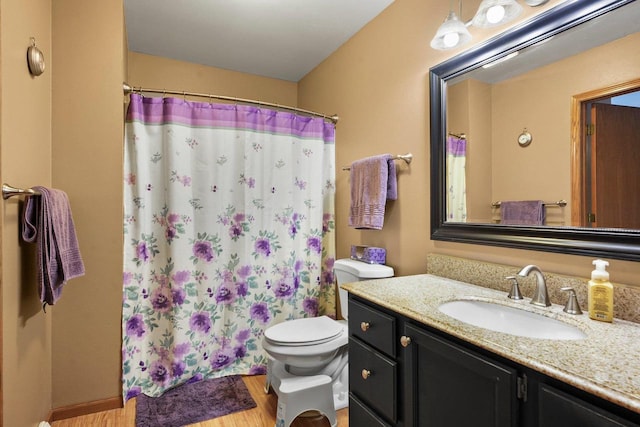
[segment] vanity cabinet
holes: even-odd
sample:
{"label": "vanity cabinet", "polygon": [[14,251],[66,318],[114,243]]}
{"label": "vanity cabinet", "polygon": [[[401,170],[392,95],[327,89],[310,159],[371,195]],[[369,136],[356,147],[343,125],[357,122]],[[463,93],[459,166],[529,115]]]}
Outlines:
{"label": "vanity cabinet", "polygon": [[396,333],[397,321],[395,316],[385,313],[378,309],[361,303],[350,298],[348,322],[349,330],[349,372],[350,406],[349,413],[350,425],[357,426],[391,426],[397,424],[399,400],[397,392],[398,388],[398,364],[396,358]]}
{"label": "vanity cabinet", "polygon": [[350,426],[443,427],[611,427],[615,426],[640,427],[640,415],[482,349],[358,297],[349,295],[349,342]]}
{"label": "vanity cabinet", "polygon": [[638,424],[610,412],[606,409],[588,402],[574,395],[565,392],[557,388],[542,381],[537,384],[537,397],[536,414],[532,418],[535,420],[534,427],[568,427],[572,426],[581,427],[585,426],[602,427],[638,426]]}
{"label": "vanity cabinet", "polygon": [[403,342],[410,339],[405,350],[405,364],[404,386],[413,403],[407,410],[406,425],[417,426],[464,426],[487,427],[514,427],[518,425],[517,403],[517,393],[518,373],[515,369],[475,353],[419,327],[411,324],[405,324]]}

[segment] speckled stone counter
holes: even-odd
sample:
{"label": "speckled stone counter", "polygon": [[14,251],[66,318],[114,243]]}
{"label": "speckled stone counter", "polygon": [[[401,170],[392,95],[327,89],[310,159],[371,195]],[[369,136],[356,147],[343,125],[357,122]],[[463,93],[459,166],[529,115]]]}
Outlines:
{"label": "speckled stone counter", "polygon": [[[508,292],[511,284],[504,278],[508,276],[515,276],[525,264],[519,267],[501,264],[490,263],[476,260],[432,253],[427,255],[427,273],[485,287]],[[587,307],[587,288],[588,278],[582,278],[557,274],[548,272],[543,268],[551,303],[564,304],[567,299],[567,294],[560,289],[564,287],[570,287],[574,288],[580,305],[583,309]],[[614,317],[640,323],[640,288],[612,282],[614,289]],[[530,276],[525,278],[518,277],[522,292],[526,296],[532,295],[535,284],[535,277]]]}
{"label": "speckled stone counter", "polygon": [[[590,320],[587,314],[570,316],[562,311],[563,306],[555,305],[545,308],[529,305],[530,297],[520,301],[509,300],[504,292],[429,274],[357,282],[343,285],[344,289],[353,294],[396,312],[406,317],[442,331],[518,363],[631,410],[640,414],[640,324],[617,319],[612,324]],[[582,340],[554,340],[526,338],[493,331],[466,324],[446,315],[438,310],[439,304],[458,299],[474,299],[518,307],[554,318],[576,326],[588,336]]]}

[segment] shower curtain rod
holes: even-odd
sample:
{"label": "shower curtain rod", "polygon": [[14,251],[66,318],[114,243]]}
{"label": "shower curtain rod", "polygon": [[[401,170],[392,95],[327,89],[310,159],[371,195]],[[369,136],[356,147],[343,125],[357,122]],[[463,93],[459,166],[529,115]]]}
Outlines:
{"label": "shower curtain rod", "polygon": [[142,92],[162,94],[189,96],[195,97],[210,98],[234,102],[271,107],[305,114],[323,118],[330,121],[335,125],[339,121],[339,116],[336,114],[329,116],[323,114],[308,110],[266,102],[227,96],[181,91],[176,91],[160,89],[154,89],[138,87],[133,87],[123,82],[123,90],[125,95],[136,92],[142,93]]}

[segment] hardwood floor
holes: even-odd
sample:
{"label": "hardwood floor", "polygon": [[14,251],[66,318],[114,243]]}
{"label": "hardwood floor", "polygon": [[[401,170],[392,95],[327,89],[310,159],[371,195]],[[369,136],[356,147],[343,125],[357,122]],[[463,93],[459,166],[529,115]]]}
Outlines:
{"label": "hardwood floor", "polygon": [[[274,427],[277,404],[277,396],[272,392],[268,394],[264,394],[264,386],[265,376],[248,376],[243,379],[258,407],[248,410],[239,412],[211,420],[189,425],[193,427]],[[53,422],[51,427],[135,427],[135,399],[130,399],[123,408]],[[320,427],[331,426],[325,417],[307,418],[299,417],[292,423],[292,427]],[[348,407],[337,412],[338,427],[348,427]]]}

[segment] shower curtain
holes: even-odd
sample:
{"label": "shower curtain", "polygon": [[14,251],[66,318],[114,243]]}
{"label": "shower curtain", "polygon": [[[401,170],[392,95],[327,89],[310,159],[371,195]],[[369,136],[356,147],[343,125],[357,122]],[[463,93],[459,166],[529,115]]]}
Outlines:
{"label": "shower curtain", "polygon": [[334,218],[335,172],[334,125],[319,119],[250,106],[194,102],[172,98],[149,98],[132,93],[125,128],[124,226],[123,359],[123,395],[125,401],[141,393],[154,397],[181,383],[234,374],[258,374],[266,372],[266,357],[259,343],[267,326],[284,320],[325,314],[335,318],[335,289],[332,269],[335,257]]}
{"label": "shower curtain", "polygon": [[449,135],[447,139],[446,154],[446,168],[447,174],[446,178],[447,198],[446,204],[447,214],[447,220],[455,222],[466,222],[467,217],[466,200],[466,180],[465,176],[466,156],[466,139]]}

